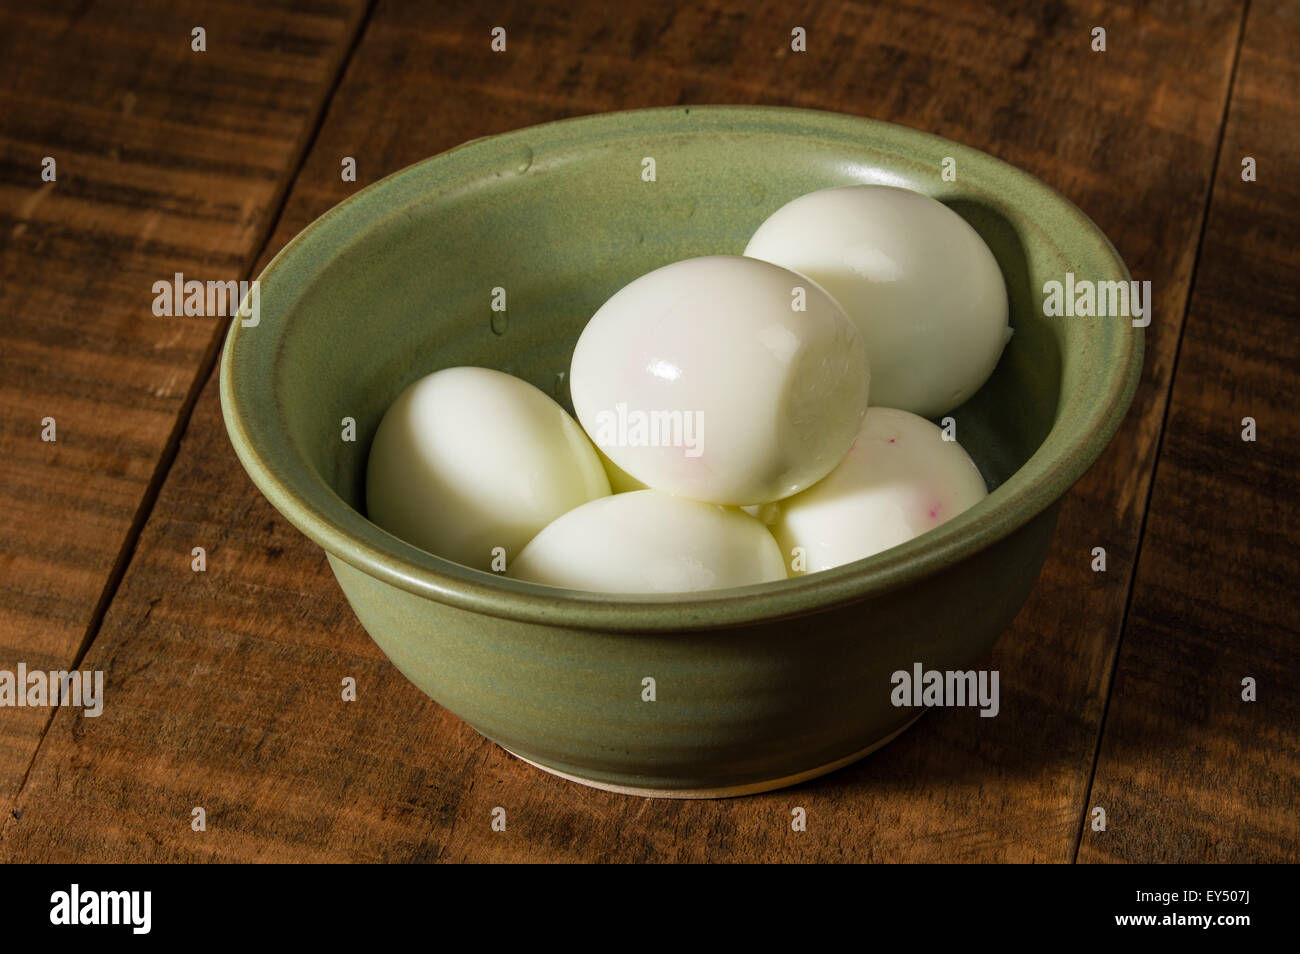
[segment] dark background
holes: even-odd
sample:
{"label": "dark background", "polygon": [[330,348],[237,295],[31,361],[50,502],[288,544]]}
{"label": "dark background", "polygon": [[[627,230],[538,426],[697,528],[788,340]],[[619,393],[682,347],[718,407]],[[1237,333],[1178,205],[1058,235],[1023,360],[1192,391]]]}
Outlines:
{"label": "dark background", "polygon": [[[1300,260],[1300,3],[1154,2],[631,3],[87,2],[3,0],[0,20],[0,667],[105,669],[107,706],[98,720],[67,709],[0,709],[0,859],[24,861],[370,860],[830,860],[1243,861],[1300,859],[1300,736],[1296,393]],[[1142,385],[1115,442],[1065,500],[1054,548],[1036,590],[988,663],[1002,673],[1002,714],[936,710],[876,756],[797,788],[722,802],[647,801],[591,790],[536,772],[485,741],[402,679],[355,622],[318,549],[285,523],[246,480],[223,431],[214,372],[225,319],[153,317],[151,284],[178,271],[202,280],[251,278],[286,241],[324,210],[390,172],[469,139],[553,119],[632,106],[759,102],[828,109],[904,123],[986,150],[1046,180],[1092,216],[1155,296]],[[808,53],[790,52],[791,27],[807,28]],[[359,701],[340,703],[340,679],[357,678]],[[508,52],[490,52],[490,29],[507,27]],[[789,830],[794,805],[808,809],[808,832]],[[58,182],[41,182],[41,157],[56,157]],[[1241,157],[1257,158],[1258,182],[1241,181]],[[43,417],[57,418],[58,443],[40,441]],[[207,572],[190,571],[192,547],[207,548]],[[358,182],[340,181],[344,156],[357,158]],[[507,832],[490,831],[493,807],[507,807]],[[207,832],[191,831],[191,807],[207,809]],[[207,52],[190,51],[192,27],[206,28]],[[1092,27],[1107,28],[1107,52],[1091,51]],[[1107,548],[1107,572],[1091,571],[1092,547]],[[1240,700],[1244,677],[1258,681],[1258,702]],[[1107,831],[1088,826],[1093,806],[1106,808]],[[1240,440],[1245,416],[1257,419],[1258,441]]]}

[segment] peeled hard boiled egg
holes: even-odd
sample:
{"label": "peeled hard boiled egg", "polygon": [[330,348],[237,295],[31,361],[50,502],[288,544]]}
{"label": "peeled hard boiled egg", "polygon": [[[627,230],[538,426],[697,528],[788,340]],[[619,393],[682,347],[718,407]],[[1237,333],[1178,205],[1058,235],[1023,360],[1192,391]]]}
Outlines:
{"label": "peeled hard boiled egg", "polygon": [[616,593],[671,593],[718,589],[784,579],[786,574],[780,552],[770,532],[757,520],[740,511],[644,489],[597,499],[565,514],[543,529],[508,567],[508,575],[523,580],[567,588]]}
{"label": "peeled hard boiled egg", "polygon": [[490,570],[496,548],[503,548],[507,562],[539,531],[558,516],[586,502],[610,494],[609,484],[595,451],[579,426],[555,401],[534,386],[505,373],[478,367],[455,367],[435,372],[413,383],[392,404],[381,421],[369,454],[366,491],[369,518],[390,533],[430,552],[474,568]]}
{"label": "peeled hard boiled egg", "polygon": [[993,254],[977,232],[959,215],[931,197],[905,189],[880,185],[855,185],[822,190],[796,198],[772,214],[754,233],[744,254],[780,265],[812,278],[840,303],[862,331],[872,364],[871,403],[936,418],[969,399],[990,376],[1011,334],[1005,282]]}
{"label": "peeled hard boiled egg", "polygon": [[819,571],[861,559],[900,544],[944,523],[987,495],[986,486],[973,460],[955,441],[943,440],[941,429],[925,419],[905,411],[874,406],[867,412],[860,433],[843,461],[821,482],[777,506],[771,529],[794,573]]}
{"label": "peeled hard boiled egg", "polygon": [[645,484],[632,477],[616,465],[604,452],[597,448],[597,453],[605,470],[607,478],[610,484],[612,493],[616,494],[639,490],[649,489]]}
{"label": "peeled hard boiled egg", "polygon": [[737,256],[711,256],[675,262],[636,279],[617,292],[595,313],[576,344],[569,383],[577,417],[599,448],[629,477],[657,490],[712,503],[734,505],[755,504],[786,497],[812,484],[836,465],[854,437],[867,404],[869,371],[860,333],[838,304],[813,281],[770,263]]}

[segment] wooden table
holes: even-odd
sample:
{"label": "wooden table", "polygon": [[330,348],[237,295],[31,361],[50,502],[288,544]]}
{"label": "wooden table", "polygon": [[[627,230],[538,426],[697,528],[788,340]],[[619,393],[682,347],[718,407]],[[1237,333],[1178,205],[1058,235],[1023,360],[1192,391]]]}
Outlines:
{"label": "wooden table", "polygon": [[[0,858],[10,861],[528,860],[1235,861],[1300,859],[1300,695],[1297,371],[1300,367],[1300,5],[1277,0],[1008,3],[894,2],[632,4],[499,2],[492,5],[304,0],[224,2],[4,0],[0,23],[0,667],[104,670],[108,703],[98,719],[68,708],[0,708]],[[313,217],[389,172],[473,138],[562,117],[637,106],[718,102],[809,106],[896,121],[977,146],[1037,175],[1077,203],[1112,239],[1137,279],[1152,281],[1155,304],[1141,389],[1115,442],[1065,500],[1054,548],[1036,590],[988,663],[1003,677],[1000,718],[940,709],[871,759],[794,789],[727,801],[686,802],[625,798],[566,783],[517,762],[421,694],[386,661],[352,616],[318,549],[285,523],[244,477],[223,430],[214,374],[224,319],[154,317],[152,283],[178,272],[205,279],[249,279]],[[356,677],[358,701],[341,702],[342,677]],[[807,809],[808,831],[791,831],[791,807]],[[807,53],[790,51],[793,27],[807,29]],[[489,49],[496,25],[507,27],[507,52]],[[506,832],[490,827],[495,806],[508,808]],[[1091,570],[1093,547],[1106,547],[1106,572]],[[344,157],[356,158],[357,181],[341,180]],[[206,572],[191,569],[193,547],[206,549]],[[55,418],[57,441],[42,441],[43,419]],[[1093,27],[1106,29],[1106,51],[1093,51]],[[56,181],[42,181],[44,157],[55,159]],[[1257,440],[1241,439],[1245,417],[1256,421]]]}

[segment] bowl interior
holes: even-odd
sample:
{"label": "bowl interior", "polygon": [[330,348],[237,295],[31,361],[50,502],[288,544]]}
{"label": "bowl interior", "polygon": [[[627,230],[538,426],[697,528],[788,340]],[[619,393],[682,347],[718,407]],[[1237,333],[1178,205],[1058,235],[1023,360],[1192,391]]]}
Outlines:
{"label": "bowl interior", "polygon": [[[898,584],[1006,534],[1057,498],[1104,447],[1127,407],[1140,365],[1141,336],[1126,318],[1065,319],[1043,315],[1043,283],[1074,271],[1076,279],[1127,281],[1128,273],[1105,237],[1074,206],[1036,180],[982,153],[902,127],[832,114],[756,107],[695,107],[617,113],[549,124],[470,143],[391,176],[329,212],[288,245],[261,277],[260,323],[251,328],[234,321],[221,369],[223,404],[234,444],[255,482],[290,520],[336,555],[410,590],[490,612],[525,615],[560,605],[595,625],[656,625],[644,614],[670,614],[675,622],[736,622],[759,610],[734,604],[754,588],[687,601],[561,593],[468,570],[407,545],[364,520],[364,474],[370,440],[387,406],[410,382],[438,368],[474,364],[518,374],[568,406],[567,373],[573,346],[590,315],[621,286],[654,268],[690,256],[741,252],[756,226],[788,200],[816,189],[856,182],[898,185],[932,195],[962,215],[989,243],[1006,278],[1015,333],[991,380],[953,415],[959,440],[975,459],[993,494],[980,505],[918,540],[848,567],[764,587],[763,613],[796,613]],[[946,157],[956,160],[957,181],[944,181],[939,172]],[[345,418],[355,422],[355,441],[344,440]],[[505,312],[492,310],[499,289],[504,289]],[[647,181],[647,159],[654,159],[654,181]]]}

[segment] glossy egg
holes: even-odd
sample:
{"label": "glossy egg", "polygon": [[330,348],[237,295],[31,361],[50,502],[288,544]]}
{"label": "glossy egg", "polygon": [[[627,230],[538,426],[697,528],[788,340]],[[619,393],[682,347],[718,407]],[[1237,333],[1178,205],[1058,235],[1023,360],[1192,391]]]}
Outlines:
{"label": "glossy egg", "polygon": [[680,593],[727,588],[785,579],[786,572],[776,541],[760,522],[738,510],[690,500],[645,489],[594,500],[558,518],[535,537],[509,567],[508,575],[522,580],[574,589],[626,594]]}
{"label": "glossy egg", "polygon": [[380,423],[369,454],[365,495],[370,519],[390,533],[433,554],[485,571],[508,563],[537,532],[565,512],[611,491],[598,456],[580,427],[559,404],[533,385],[502,372],[478,367],[456,367],[435,372],[413,383],[393,402]]}
{"label": "glossy egg", "polygon": [[829,473],[849,446],[866,410],[870,374],[861,334],[839,305],[813,281],[770,263],[737,256],[711,256],[672,263],[632,281],[606,301],[587,324],[575,347],[569,380],[576,416],[598,447],[631,479],[654,489],[710,503],[737,505],[762,503],[792,495]]}
{"label": "glossy egg", "polygon": [[992,373],[1010,336],[1006,286],[997,261],[981,237],[963,218],[940,202],[915,191],[880,185],[859,185],[826,189],[798,197],[773,213],[755,232],[744,253],[789,268],[816,281],[839,302],[862,330],[872,365],[871,404],[911,411],[933,419],[969,400]]}
{"label": "glossy egg", "polygon": [[793,575],[822,570],[861,559],[903,543],[955,517],[987,495],[985,483],[972,459],[957,442],[943,439],[941,428],[910,412],[873,406],[867,413],[859,435],[843,461],[823,481],[765,513]]}

